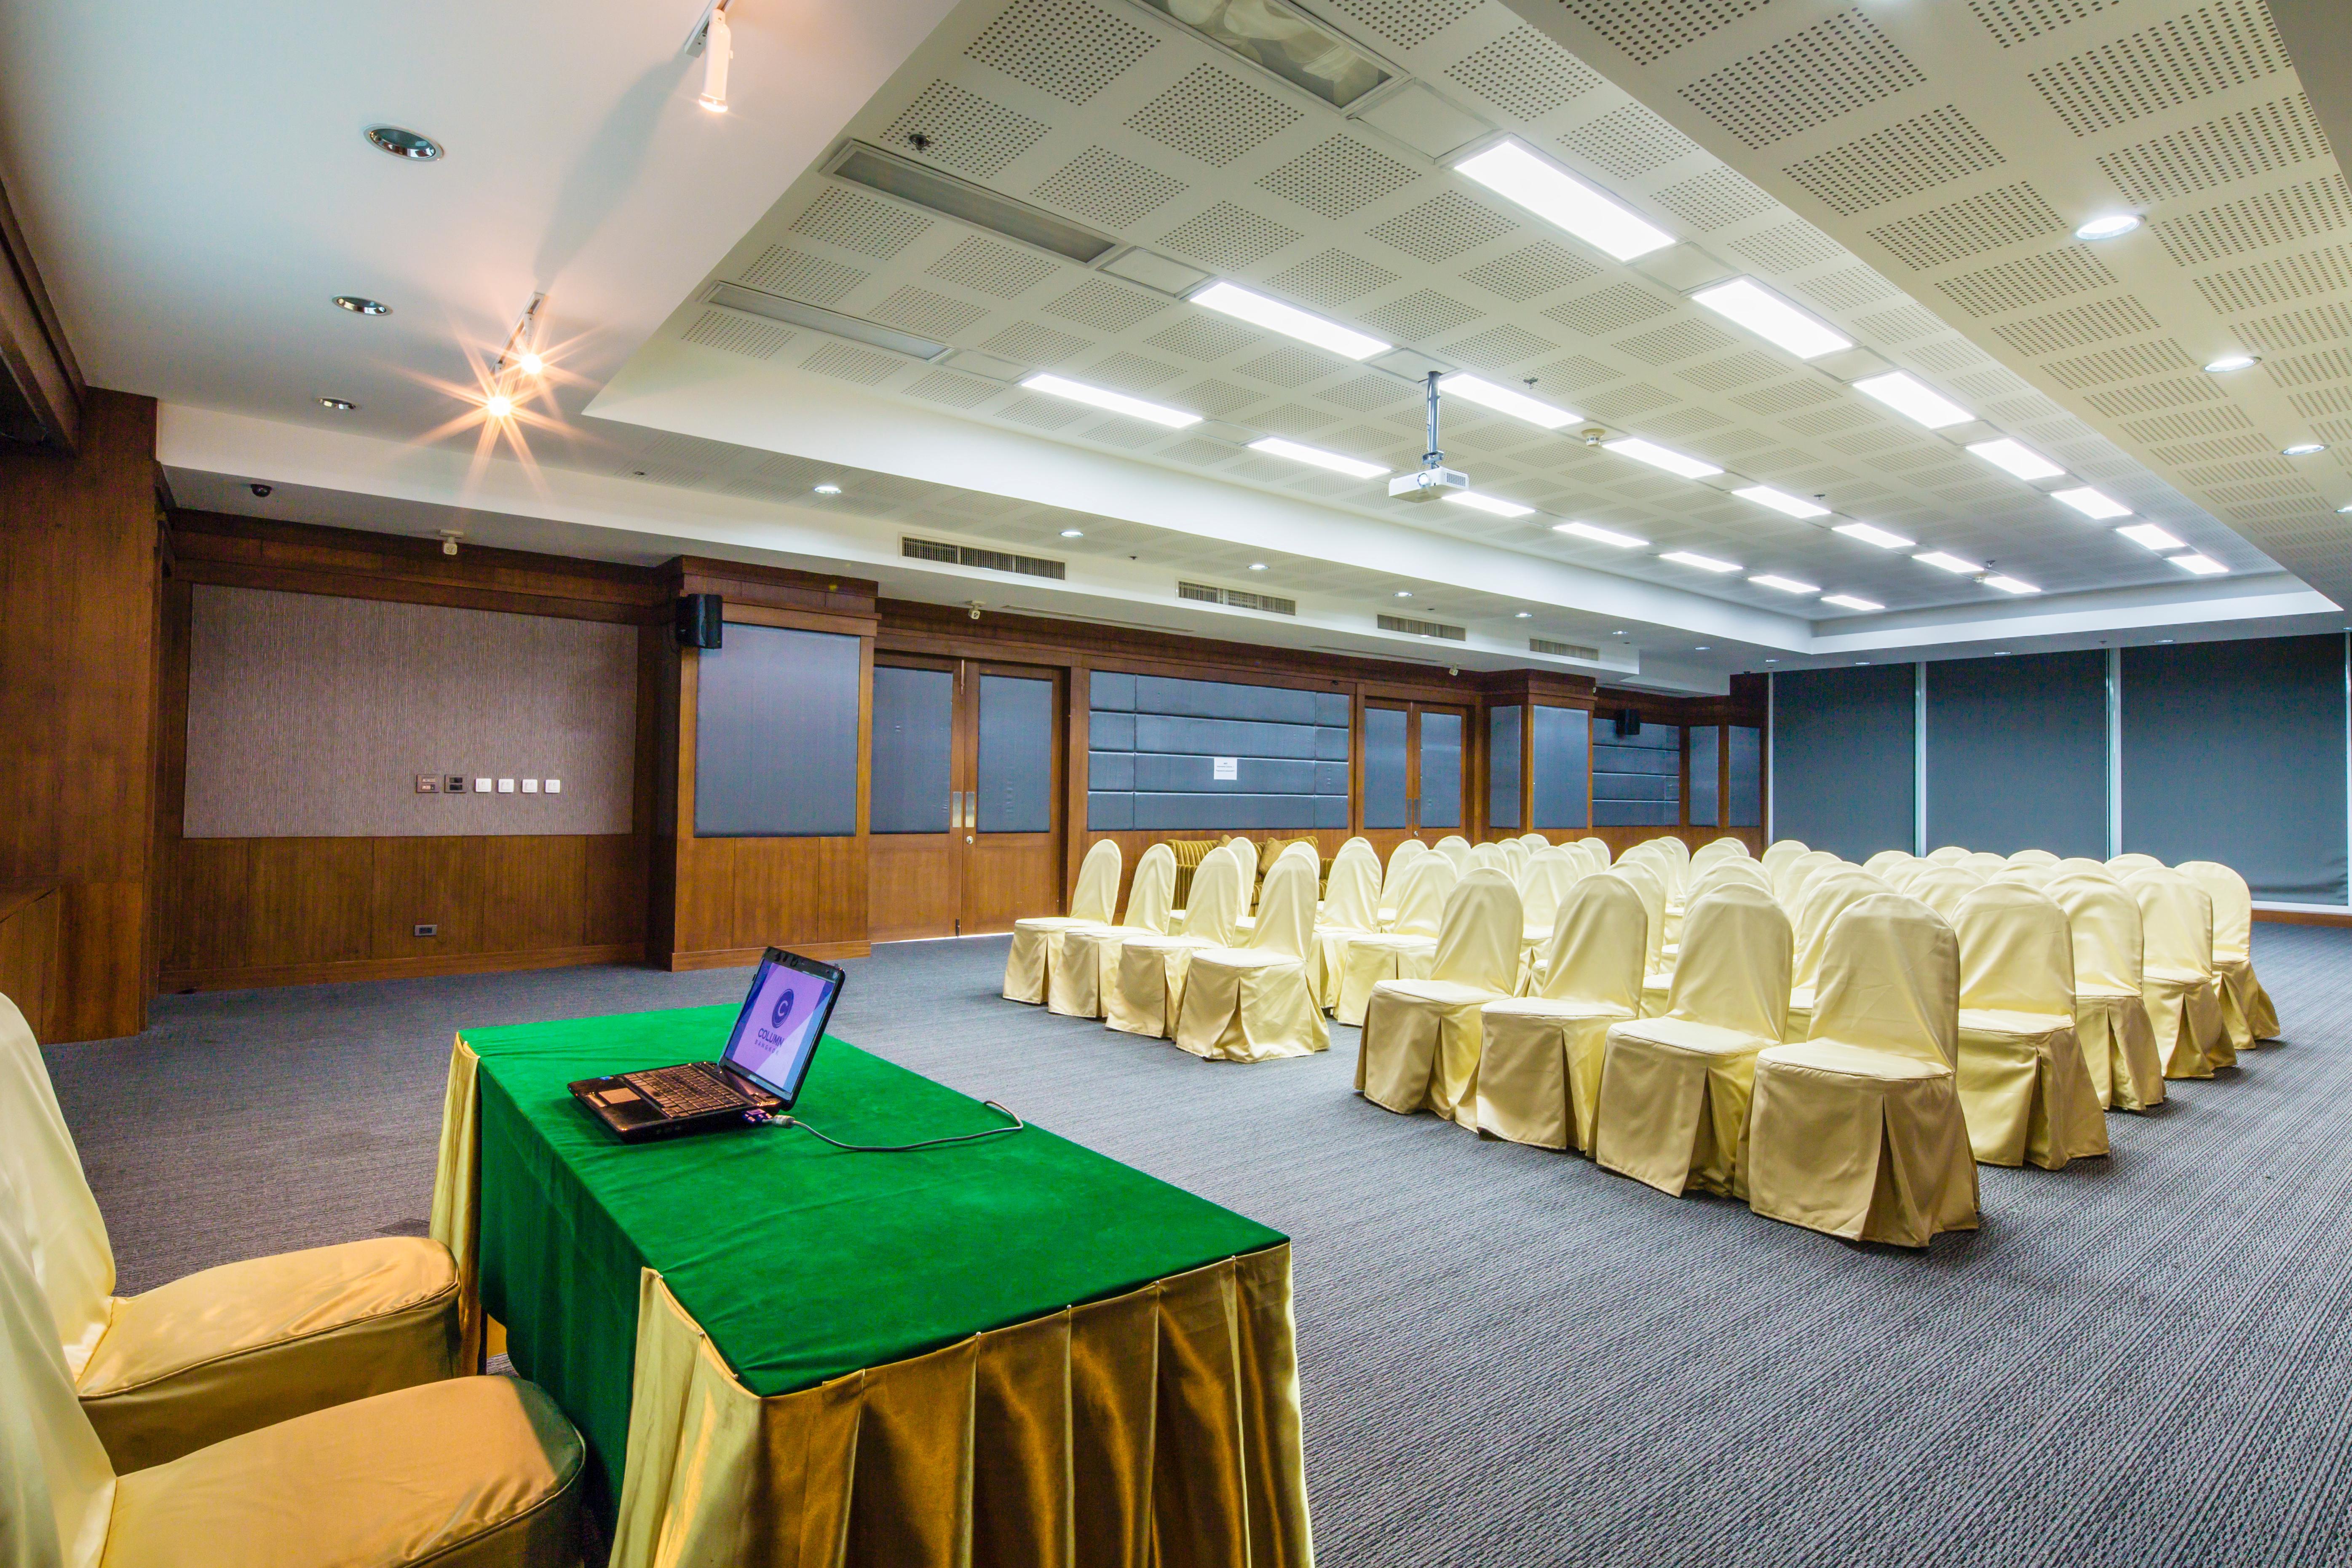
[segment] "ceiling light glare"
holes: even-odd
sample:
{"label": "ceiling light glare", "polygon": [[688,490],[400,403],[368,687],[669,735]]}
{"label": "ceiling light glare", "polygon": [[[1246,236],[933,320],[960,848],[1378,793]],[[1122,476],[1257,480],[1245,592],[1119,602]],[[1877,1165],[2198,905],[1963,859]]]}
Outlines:
{"label": "ceiling light glare", "polygon": [[728,79],[731,50],[730,26],[724,8],[714,5],[707,22],[703,42],[705,82],[698,101],[705,110],[716,113],[728,112]]}
{"label": "ceiling light glare", "polygon": [[516,363],[524,374],[535,376],[541,374],[545,369],[543,358],[537,352],[526,350],[519,357]]}
{"label": "ceiling light glare", "polygon": [[1555,531],[1622,549],[1641,548],[1649,544],[1647,540],[1582,521],[1568,521],[1553,525]]}
{"label": "ceiling light glare", "polygon": [[2014,439],[2005,437],[1969,445],[1966,448],[1969,453],[2024,480],[2063,477],[2065,470]]}
{"label": "ceiling light glare", "polygon": [[1853,387],[1927,428],[1936,429],[1972,421],[1974,416],[1906,373],[1895,372],[1855,381]]}
{"label": "ceiling light glare", "polygon": [[1066,539],[1075,539],[1084,537],[1083,531],[1073,528],[1060,531],[1060,537]]}
{"label": "ceiling light glare", "polygon": [[2132,515],[2130,509],[2098,490],[2089,487],[2080,487],[2053,492],[2053,498],[2087,517],[2101,521]]}
{"label": "ceiling light glare", "polygon": [[1764,485],[1754,485],[1733,490],[1736,496],[1794,518],[1811,518],[1828,514],[1829,509],[1817,503]]}
{"label": "ceiling light glare", "polygon": [[1499,498],[1473,491],[1449,491],[1442,498],[1447,502],[1505,518],[1517,518],[1530,515],[1535,509]]}
{"label": "ceiling light glare", "polygon": [[1799,580],[1775,574],[1752,574],[1748,580],[1754,584],[1785,593],[1799,595],[1809,595],[1821,593],[1820,586]]}
{"label": "ceiling light glare", "polygon": [[1384,466],[1307,446],[1282,438],[1270,437],[1250,443],[1250,449],[1361,479],[1376,478],[1391,471]]}
{"label": "ceiling light glare", "polygon": [[1737,564],[1691,552],[1675,551],[1662,553],[1661,560],[1717,574],[1736,573],[1742,569]]}
{"label": "ceiling light glare", "polygon": [[320,395],[316,399],[321,406],[331,411],[341,413],[348,413],[356,411],[358,405],[349,400],[330,395]]}
{"label": "ceiling light glare", "polygon": [[1833,531],[1884,550],[1911,549],[1915,541],[1865,522],[1851,521],[1834,526]]}
{"label": "ceiling light glare", "polygon": [[1264,563],[1250,563],[1247,569],[1253,572],[1263,572],[1268,569],[1267,564]]}
{"label": "ceiling light glare", "polygon": [[2116,531],[2119,535],[2153,552],[2159,552],[2184,548],[2186,543],[2160,527],[2150,522],[2119,528]]}
{"label": "ceiling light glare", "polygon": [[1956,574],[1971,574],[1982,570],[1978,564],[1943,552],[1932,551],[1914,555],[1914,560]]}
{"label": "ceiling light glare", "polygon": [[2138,228],[2142,221],[2138,216],[2131,214],[2113,214],[2090,219],[2077,227],[2074,235],[2077,239],[2094,242],[2119,237]]}
{"label": "ceiling light glare", "polygon": [[1019,384],[1023,388],[1085,404],[1171,428],[1182,428],[1199,423],[1202,416],[1045,373],[1031,375]]}
{"label": "ceiling light glare", "polygon": [[1621,262],[1676,243],[1673,237],[1642,218],[1604,194],[1543,158],[1516,138],[1507,139],[1454,165],[1455,170]]}
{"label": "ceiling light glare", "polygon": [[1874,611],[1882,610],[1885,607],[1881,604],[1854,595],[1839,594],[1823,595],[1822,603],[1857,611]]}
{"label": "ceiling light glare", "polygon": [[2203,370],[2210,374],[2226,374],[2248,368],[2258,363],[2258,356],[2238,353],[2224,355],[2203,365]]}
{"label": "ceiling light glare", "polygon": [[1401,599],[1412,598],[1412,590],[1397,590],[1394,596]]}
{"label": "ceiling light glare", "polygon": [[2287,446],[2282,448],[2282,456],[2297,457],[2315,454],[2326,449],[2324,444],[2314,442],[2305,442]]}
{"label": "ceiling light glare", "polygon": [[486,413],[493,419],[501,419],[512,415],[514,407],[511,398],[503,394],[494,394],[488,398],[483,405]]}
{"label": "ceiling light glare", "polygon": [[1579,420],[1579,415],[1465,373],[1457,372],[1441,378],[1439,390],[1550,431]]}
{"label": "ceiling light glare", "polygon": [[1515,613],[1515,618],[1531,618],[1531,612],[1522,611]]}
{"label": "ceiling light glare", "polygon": [[824,482],[813,487],[814,493],[823,496],[835,496],[842,493],[842,488],[835,483]]}
{"label": "ceiling light glare", "polygon": [[2168,563],[2193,574],[2201,575],[2226,574],[2229,569],[2221,563],[2197,552],[2188,554],[2168,557]]}
{"label": "ceiling light glare", "polygon": [[1719,474],[1725,471],[1718,467],[1636,437],[1626,437],[1603,444],[1606,449],[1625,458],[1689,479],[1696,479]]}
{"label": "ceiling light glare", "polygon": [[2042,592],[2038,587],[2016,578],[2003,574],[1991,574],[1983,579],[1986,585],[2014,595],[2034,595]]}
{"label": "ceiling light glare", "polygon": [[1697,290],[1690,299],[1801,359],[1808,360],[1854,347],[1852,341],[1752,279],[1743,277]]}
{"label": "ceiling light glare", "polygon": [[1393,344],[1342,326],[1269,297],[1219,279],[1188,296],[1192,302],[1359,362],[1390,349]]}

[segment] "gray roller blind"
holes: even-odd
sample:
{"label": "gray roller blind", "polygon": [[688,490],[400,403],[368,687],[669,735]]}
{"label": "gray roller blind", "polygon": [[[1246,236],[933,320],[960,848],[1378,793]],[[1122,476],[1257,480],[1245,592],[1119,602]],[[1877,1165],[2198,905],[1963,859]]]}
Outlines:
{"label": "gray roller blind", "polygon": [[695,830],[698,837],[845,837],[856,834],[860,681],[860,638],[730,622],[723,647],[700,652],[697,685]]}
{"label": "gray roller blind", "polygon": [[2002,855],[2034,847],[2065,857],[2105,858],[2105,654],[2092,651],[1943,661],[1927,664],[1926,789],[1928,848],[1950,843]]}
{"label": "gray roller blind", "polygon": [[1915,833],[1914,795],[1915,669],[1906,663],[1788,673],[1774,676],[1773,769],[1776,791],[1775,831],[1858,862],[1885,848],[1911,850]]}
{"label": "gray roller blind", "polygon": [[1540,832],[1566,828],[1582,829],[1588,826],[1589,741],[1587,713],[1582,710],[1537,706],[1532,711],[1531,742],[1533,780],[1532,828]]}
{"label": "gray roller blind", "polygon": [[1363,826],[1368,829],[1401,829],[1408,826],[1407,714],[1400,709],[1367,708],[1364,718]]}
{"label": "gray roller blind", "polygon": [[943,833],[949,830],[953,691],[953,676],[946,670],[877,666],[874,671],[874,712],[870,782],[869,830],[874,834]]}
{"label": "gray roller blind", "polygon": [[1046,679],[984,675],[980,679],[975,824],[982,833],[1038,833],[1051,830],[1054,768],[1054,681]]}
{"label": "gray roller blind", "polygon": [[1426,829],[1459,829],[1463,825],[1463,764],[1464,724],[1461,715],[1423,710],[1420,714],[1420,825]]}
{"label": "gray roller blind", "polygon": [[1494,828],[1517,831],[1519,826],[1522,708],[1515,705],[1489,710],[1489,759],[1488,822]]}

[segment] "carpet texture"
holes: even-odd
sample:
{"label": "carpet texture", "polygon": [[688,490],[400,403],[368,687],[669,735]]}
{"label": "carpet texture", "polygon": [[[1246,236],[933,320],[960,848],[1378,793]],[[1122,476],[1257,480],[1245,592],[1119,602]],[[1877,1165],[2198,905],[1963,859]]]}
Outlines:
{"label": "carpet texture", "polygon": [[[835,1034],[1284,1230],[1294,1237],[1307,1467],[1318,1555],[1325,1564],[2273,1564],[2352,1562],[2352,931],[2257,926],[2255,957],[2286,1034],[2213,1082],[2180,1083],[2156,1116],[2109,1116],[2114,1154],[2056,1173],[1980,1169],[1985,1226],[1920,1255],[1852,1246],[1760,1219],[1730,1201],[1668,1198],[1571,1156],[1483,1141],[1430,1118],[1391,1116],[1350,1093],[1356,1031],[1336,1027],[1328,1057],[1252,1066],[1202,1063],[1156,1043],[999,1000],[1003,939],[896,945],[852,964]],[[425,1227],[447,1048],[455,1027],[739,1000],[746,971],[682,974],[611,968],[165,997],[144,1037],[51,1050],[50,1066],[111,1229],[126,1291],[244,1256]]]}

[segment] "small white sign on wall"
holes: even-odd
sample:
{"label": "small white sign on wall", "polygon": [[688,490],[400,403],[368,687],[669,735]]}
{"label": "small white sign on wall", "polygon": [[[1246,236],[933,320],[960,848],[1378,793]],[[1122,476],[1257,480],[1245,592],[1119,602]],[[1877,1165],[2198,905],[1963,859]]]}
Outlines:
{"label": "small white sign on wall", "polygon": [[1238,781],[1238,759],[1234,757],[1213,757],[1213,781]]}

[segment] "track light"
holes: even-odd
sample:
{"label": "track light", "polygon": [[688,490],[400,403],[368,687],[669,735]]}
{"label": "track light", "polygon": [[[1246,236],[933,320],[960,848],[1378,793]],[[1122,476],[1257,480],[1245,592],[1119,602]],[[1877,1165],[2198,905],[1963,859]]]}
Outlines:
{"label": "track light", "polygon": [[731,49],[730,29],[725,7],[714,5],[702,32],[701,38],[705,71],[704,87],[697,101],[706,110],[715,113],[728,112],[728,78]]}

